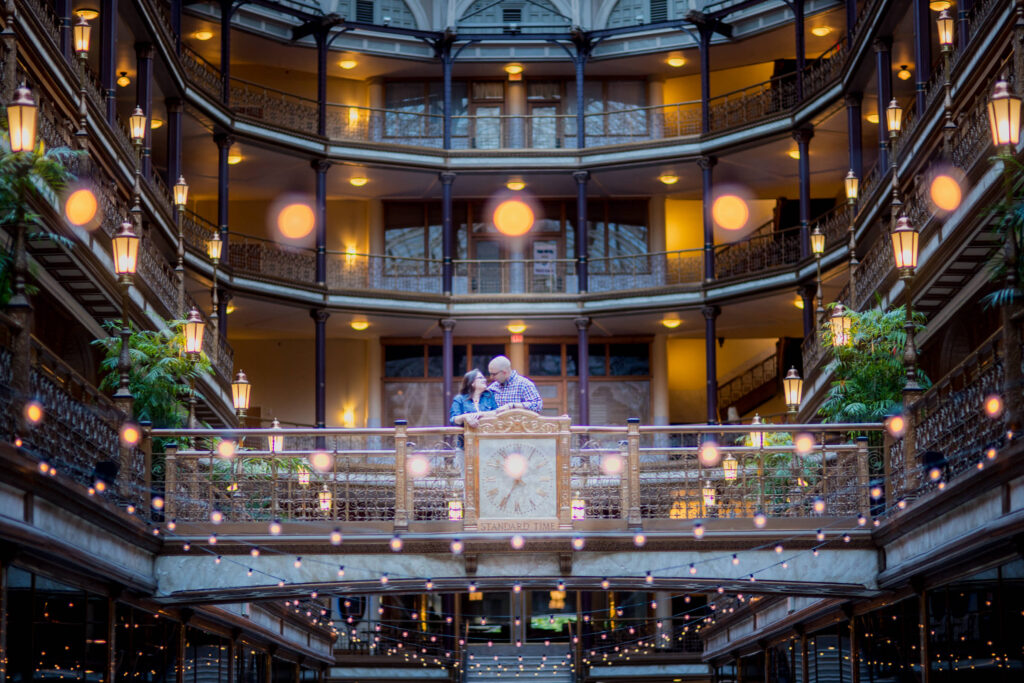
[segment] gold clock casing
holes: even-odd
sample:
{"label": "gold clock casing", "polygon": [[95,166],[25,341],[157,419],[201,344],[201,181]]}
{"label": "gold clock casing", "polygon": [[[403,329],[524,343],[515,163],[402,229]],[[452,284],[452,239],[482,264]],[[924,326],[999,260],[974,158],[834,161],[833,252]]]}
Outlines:
{"label": "gold clock casing", "polygon": [[525,410],[511,410],[498,416],[482,419],[476,428],[467,428],[465,438],[467,488],[465,526],[486,531],[515,532],[548,531],[571,525],[569,489],[569,417],[547,418]]}

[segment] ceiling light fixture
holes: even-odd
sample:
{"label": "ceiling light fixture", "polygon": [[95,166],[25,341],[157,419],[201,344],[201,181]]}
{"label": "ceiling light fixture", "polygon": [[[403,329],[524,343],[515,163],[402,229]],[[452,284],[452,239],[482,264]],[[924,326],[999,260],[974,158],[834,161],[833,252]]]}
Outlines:
{"label": "ceiling light fixture", "polygon": [[349,182],[353,186],[357,187],[361,187],[365,186],[368,182],[368,178],[364,176],[357,176],[350,178]]}
{"label": "ceiling light fixture", "polygon": [[872,124],[878,124],[880,119],[878,113],[869,113],[865,117],[868,122]]}
{"label": "ceiling light fixture", "polygon": [[666,185],[672,185],[678,182],[679,178],[678,176],[672,174],[666,173],[659,176],[658,179],[661,182]]}
{"label": "ceiling light fixture", "polygon": [[661,324],[665,327],[669,329],[674,329],[680,326],[682,322],[679,318],[673,317],[666,317],[661,320]]}
{"label": "ceiling light fixture", "polygon": [[193,38],[200,41],[207,41],[213,38],[214,32],[210,30],[206,29],[202,29],[194,32],[192,35]]}
{"label": "ceiling light fixture", "polygon": [[510,333],[515,334],[520,334],[524,333],[527,327],[524,323],[520,322],[514,322],[507,325],[507,329]]}
{"label": "ceiling light fixture", "polygon": [[512,75],[519,75],[523,73],[524,69],[523,65],[519,63],[509,63],[504,66],[504,70],[507,74]]}
{"label": "ceiling light fixture", "polygon": [[116,81],[117,85],[121,87],[126,87],[130,85],[131,81],[126,72],[122,71]]}
{"label": "ceiling light fixture", "polygon": [[164,120],[157,118],[153,118],[151,121],[151,129],[154,130],[161,128],[164,124]]}
{"label": "ceiling light fixture", "polygon": [[354,320],[350,322],[350,326],[357,331],[365,331],[369,326],[369,322],[365,320]]}
{"label": "ceiling light fixture", "polygon": [[228,165],[236,165],[240,163],[243,158],[240,152],[233,147],[229,149],[227,160]]}
{"label": "ceiling light fixture", "polygon": [[359,63],[355,60],[349,59],[345,59],[338,62],[341,68],[345,70],[350,70],[356,67]]}
{"label": "ceiling light fixture", "polygon": [[801,155],[799,149],[793,149],[787,152],[789,157],[795,160],[799,160]]}
{"label": "ceiling light fixture", "polygon": [[954,4],[949,0],[931,0],[929,3],[929,8],[933,11],[940,12],[944,10],[948,10]]}
{"label": "ceiling light fixture", "polygon": [[909,80],[912,76],[911,72],[906,65],[901,65],[899,70],[897,73],[897,77],[901,80]]}
{"label": "ceiling light fixture", "polygon": [[511,178],[505,183],[508,190],[515,191],[521,191],[526,187],[526,183],[520,178]]}
{"label": "ceiling light fixture", "polygon": [[829,26],[818,26],[811,29],[812,34],[818,37],[823,37],[829,35],[833,30],[833,28]]}
{"label": "ceiling light fixture", "polygon": [[686,60],[680,56],[670,56],[666,61],[667,64],[672,67],[677,68],[684,66],[686,64]]}
{"label": "ceiling light fixture", "polygon": [[74,11],[75,15],[84,19],[88,21],[91,21],[99,17],[99,12],[96,8],[84,7]]}

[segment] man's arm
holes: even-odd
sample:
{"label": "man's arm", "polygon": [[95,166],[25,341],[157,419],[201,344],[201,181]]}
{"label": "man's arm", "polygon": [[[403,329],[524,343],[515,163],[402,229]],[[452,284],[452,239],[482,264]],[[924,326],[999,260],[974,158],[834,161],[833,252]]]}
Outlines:
{"label": "man's arm", "polygon": [[523,407],[534,412],[541,412],[543,405],[543,401],[535,385],[532,381],[527,380],[523,382],[522,401]]}

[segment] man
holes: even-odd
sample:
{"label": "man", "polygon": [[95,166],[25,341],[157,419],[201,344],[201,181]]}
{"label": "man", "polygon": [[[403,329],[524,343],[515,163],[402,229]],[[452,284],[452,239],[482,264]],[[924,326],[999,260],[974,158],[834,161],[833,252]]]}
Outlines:
{"label": "man", "polygon": [[522,376],[512,369],[510,360],[504,356],[497,356],[491,360],[488,366],[489,376],[495,381],[487,388],[494,394],[498,407],[497,412],[500,413],[513,408],[522,408],[536,412],[540,412],[543,406],[543,402],[536,387],[533,382]]}

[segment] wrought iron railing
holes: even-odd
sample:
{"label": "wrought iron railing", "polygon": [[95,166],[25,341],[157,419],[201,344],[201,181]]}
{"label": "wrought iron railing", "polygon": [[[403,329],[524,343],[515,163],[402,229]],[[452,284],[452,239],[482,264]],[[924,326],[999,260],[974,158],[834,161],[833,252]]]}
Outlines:
{"label": "wrought iron railing", "polygon": [[596,258],[588,261],[588,292],[607,292],[642,289],[655,289],[668,286],[699,284],[703,277],[703,248],[685,250]]}
{"label": "wrought iron railing", "polygon": [[453,293],[481,295],[492,294],[554,294],[573,293],[577,291],[575,261],[570,259],[520,260],[458,260],[454,262],[454,272]]}
{"label": "wrought iron railing", "polygon": [[723,409],[735,404],[739,399],[766,384],[779,381],[779,357],[773,352],[770,356],[746,368],[734,378],[718,385],[718,406]]}
{"label": "wrought iron railing", "polygon": [[441,294],[442,263],[438,260],[337,252],[330,251],[327,255],[327,286],[330,291],[365,290],[400,291],[427,294]]}
{"label": "wrought iron railing", "polygon": [[723,245],[717,245],[715,249],[715,274],[717,278],[729,278],[758,273],[771,268],[795,264],[801,259],[800,227],[755,235],[753,238]]}
{"label": "wrought iron railing", "polygon": [[187,75],[203,92],[219,101],[223,94],[223,79],[219,69],[208,62],[196,52],[183,45],[181,50],[180,59]]}
{"label": "wrought iron railing", "polygon": [[870,298],[894,271],[895,263],[891,242],[887,239],[877,239],[858,265],[853,297],[856,310],[862,310]]}

